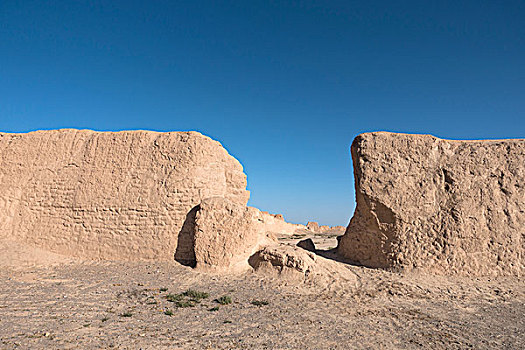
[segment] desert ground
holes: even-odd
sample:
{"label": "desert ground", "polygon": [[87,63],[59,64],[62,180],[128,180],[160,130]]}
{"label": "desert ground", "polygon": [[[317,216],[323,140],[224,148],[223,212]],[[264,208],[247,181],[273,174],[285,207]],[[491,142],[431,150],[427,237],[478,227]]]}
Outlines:
{"label": "desert ground", "polygon": [[[177,263],[115,262],[98,262],[68,258],[12,242],[2,241],[0,245],[0,349],[9,349],[271,349],[525,349],[525,284],[520,277],[474,278],[393,273],[386,271],[340,263],[355,279],[356,283],[346,283],[336,273],[318,282],[292,279],[284,276],[251,272],[235,275],[201,273]],[[279,241],[283,244],[295,244],[298,239],[312,237],[318,248],[329,249],[337,244],[334,235],[300,235]],[[181,295],[188,290],[204,293],[191,302],[192,295]],[[220,305],[217,300],[225,296],[230,297],[231,304]],[[329,250],[322,254],[329,257]]]}

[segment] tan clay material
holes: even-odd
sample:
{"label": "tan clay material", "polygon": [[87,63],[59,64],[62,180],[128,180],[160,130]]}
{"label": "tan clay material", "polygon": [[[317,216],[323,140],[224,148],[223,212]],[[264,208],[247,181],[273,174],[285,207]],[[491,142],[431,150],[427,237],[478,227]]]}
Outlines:
{"label": "tan clay material", "polygon": [[9,239],[70,256],[94,259],[145,260],[172,260],[177,247],[179,234],[189,212],[205,198],[219,196],[245,206],[250,195],[246,188],[246,177],[240,163],[223,148],[220,143],[196,132],[174,132],[162,133],[147,131],[99,132],[84,130],[53,130],[18,134],[0,133],[0,238]]}
{"label": "tan clay material", "polygon": [[220,197],[205,199],[199,206],[195,216],[194,237],[195,267],[204,270],[232,272],[239,272],[249,270],[248,260],[256,251],[269,244],[274,242],[273,236],[266,231],[262,213],[257,209],[233,202]]}
{"label": "tan clay material", "polygon": [[355,262],[372,267],[412,270],[442,274],[503,275],[521,275],[524,269],[525,219],[525,140],[448,141],[428,135],[416,135],[377,132],[359,135],[354,141],[351,148],[354,167],[357,209],[338,247],[338,253]]}

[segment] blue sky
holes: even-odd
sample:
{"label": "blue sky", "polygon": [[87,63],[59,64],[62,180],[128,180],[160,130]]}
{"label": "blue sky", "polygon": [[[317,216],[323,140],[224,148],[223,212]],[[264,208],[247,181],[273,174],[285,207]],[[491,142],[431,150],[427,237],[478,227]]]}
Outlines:
{"label": "blue sky", "polygon": [[380,130],[432,134],[449,139],[525,138],[525,1],[314,1],[22,1],[0,1],[0,131],[13,132],[70,127],[102,130],[145,129],[162,131],[197,130],[218,140],[245,166],[251,193],[250,205],[283,215],[291,222],[314,220],[331,225],[347,225],[354,208],[353,176],[348,147],[354,137],[361,132]]}

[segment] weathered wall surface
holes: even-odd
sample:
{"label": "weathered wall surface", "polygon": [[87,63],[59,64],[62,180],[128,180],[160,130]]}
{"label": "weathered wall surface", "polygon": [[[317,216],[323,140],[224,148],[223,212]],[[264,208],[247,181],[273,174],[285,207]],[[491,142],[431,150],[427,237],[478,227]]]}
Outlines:
{"label": "weathered wall surface", "polygon": [[361,134],[354,141],[351,148],[354,167],[357,205],[355,213],[338,247],[339,254],[367,266],[410,270],[415,269],[444,274],[503,275],[519,275],[524,273],[525,233],[525,140],[453,141],[439,139],[433,136],[384,133]]}
{"label": "weathered wall surface", "polygon": [[177,132],[161,133],[145,131],[99,132],[83,130],[54,130],[17,134],[0,133],[0,238],[9,238],[63,254],[94,259],[157,260],[172,260],[177,246],[179,233],[188,213],[205,198],[219,196],[244,206],[250,194],[246,191],[246,177],[239,162],[229,155],[219,143],[196,132]]}
{"label": "weathered wall surface", "polygon": [[236,203],[220,197],[213,197],[205,200],[199,205],[195,215],[194,238],[195,267],[202,270],[233,272],[239,272],[249,270],[248,258],[264,246],[275,242],[272,234],[266,230],[266,225],[263,219],[263,213],[255,208]]}

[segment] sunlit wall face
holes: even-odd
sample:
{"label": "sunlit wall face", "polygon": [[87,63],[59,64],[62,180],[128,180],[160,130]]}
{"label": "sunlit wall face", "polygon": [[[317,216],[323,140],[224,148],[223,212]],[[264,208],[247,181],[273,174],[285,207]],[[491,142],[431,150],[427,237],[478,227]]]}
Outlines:
{"label": "sunlit wall face", "polygon": [[70,127],[104,130],[139,129],[166,130],[198,130],[222,142],[228,150],[242,162],[248,177],[252,205],[271,212],[281,213],[292,222],[318,221],[322,224],[346,225],[353,211],[354,195],[349,146],[354,136],[364,131],[383,130],[434,134],[439,137],[462,139],[525,137],[525,34],[523,2],[441,1],[433,3],[414,1],[351,2],[347,1],[299,2],[240,1],[228,2],[139,2],[121,1],[73,2],[3,1],[0,9],[0,130],[11,132]]}

